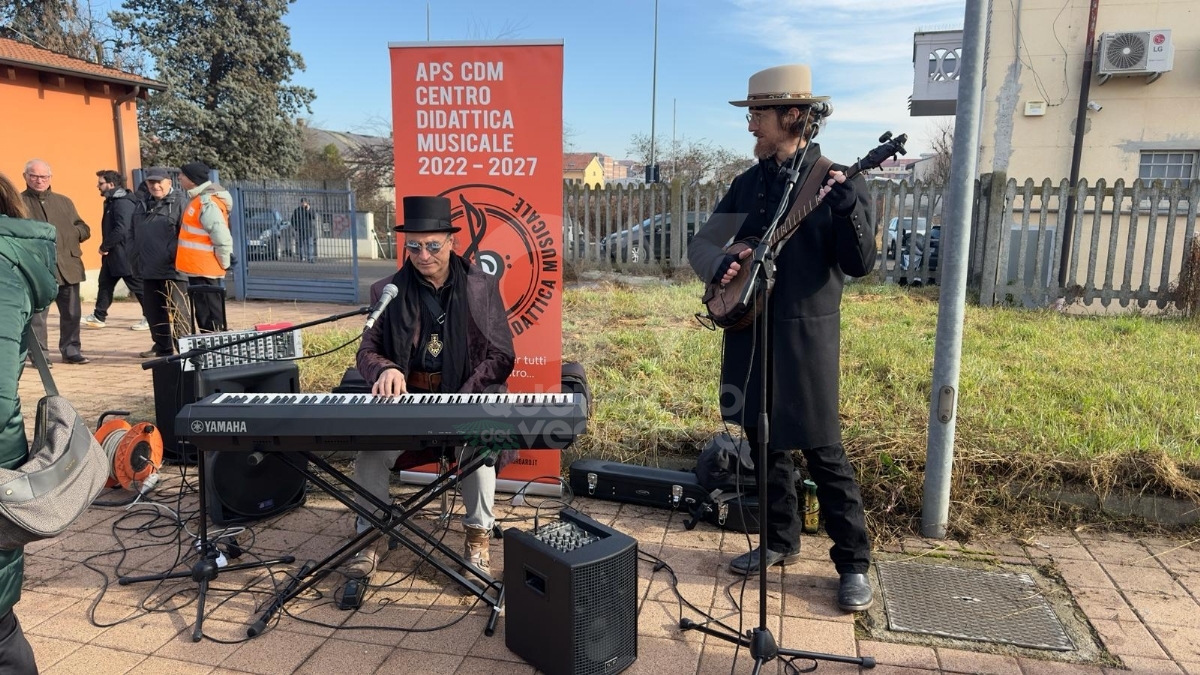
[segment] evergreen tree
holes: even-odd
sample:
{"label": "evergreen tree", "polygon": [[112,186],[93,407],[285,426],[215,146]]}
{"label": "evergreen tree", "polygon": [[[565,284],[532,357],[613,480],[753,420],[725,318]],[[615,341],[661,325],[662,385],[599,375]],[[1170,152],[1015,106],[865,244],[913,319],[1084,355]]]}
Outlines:
{"label": "evergreen tree", "polygon": [[301,130],[295,121],[316,96],[311,89],[289,84],[294,71],[304,69],[302,57],[290,48],[290,31],[282,21],[292,0],[257,0],[253,2],[201,3],[190,0],[125,0],[121,11],[111,14],[115,27],[128,32],[153,61],[155,78],[170,85],[167,92],[152,95],[142,110],[143,159],[146,164],[180,165],[198,159],[221,171],[222,179],[291,177],[304,159]]}

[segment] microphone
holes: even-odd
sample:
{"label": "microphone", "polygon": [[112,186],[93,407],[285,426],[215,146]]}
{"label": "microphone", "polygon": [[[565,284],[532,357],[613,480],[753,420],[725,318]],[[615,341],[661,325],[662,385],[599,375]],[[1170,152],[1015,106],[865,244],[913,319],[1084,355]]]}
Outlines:
{"label": "microphone", "polygon": [[365,325],[364,330],[371,329],[386,307],[398,294],[398,289],[396,285],[388,283],[384,288],[375,308],[369,315]]}
{"label": "microphone", "polygon": [[830,116],[833,112],[833,107],[831,103],[827,101],[820,101],[810,104],[810,112],[815,117],[821,118]]}

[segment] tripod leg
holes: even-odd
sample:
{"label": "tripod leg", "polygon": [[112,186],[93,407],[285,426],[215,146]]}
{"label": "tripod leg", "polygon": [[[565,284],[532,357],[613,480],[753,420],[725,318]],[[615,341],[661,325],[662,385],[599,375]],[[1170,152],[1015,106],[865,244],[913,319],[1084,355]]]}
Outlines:
{"label": "tripod leg", "polygon": [[192,636],[192,642],[199,642],[203,637],[203,622],[206,596],[208,588],[208,582],[206,579],[199,582],[199,592],[197,600],[197,608],[196,619]]}

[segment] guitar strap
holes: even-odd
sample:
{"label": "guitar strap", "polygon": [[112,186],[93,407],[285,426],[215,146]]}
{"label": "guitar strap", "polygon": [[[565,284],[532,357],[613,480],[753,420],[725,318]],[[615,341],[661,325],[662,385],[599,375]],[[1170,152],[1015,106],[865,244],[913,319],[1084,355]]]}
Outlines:
{"label": "guitar strap", "polygon": [[822,155],[813,164],[783,225],[776,233],[777,244],[773,247],[777,253],[786,243],[791,234],[798,228],[800,223],[799,219],[794,223],[789,222],[792,216],[796,214],[807,204],[815,199],[832,165],[832,161],[826,157]]}

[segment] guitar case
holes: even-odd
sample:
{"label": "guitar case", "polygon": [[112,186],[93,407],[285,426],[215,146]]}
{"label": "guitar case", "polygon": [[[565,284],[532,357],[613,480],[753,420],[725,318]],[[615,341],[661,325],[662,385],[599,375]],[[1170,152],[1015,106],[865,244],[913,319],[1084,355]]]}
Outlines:
{"label": "guitar case", "polygon": [[718,489],[708,490],[700,482],[695,471],[665,469],[598,460],[579,459],[569,466],[569,482],[574,495],[666,509],[686,514],[685,528],[691,531],[701,520],[725,529],[740,532],[757,533],[759,508],[755,484],[742,485],[742,493]]}

